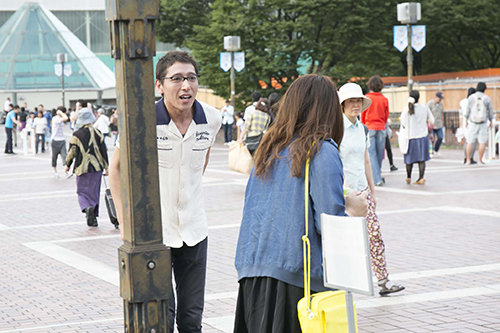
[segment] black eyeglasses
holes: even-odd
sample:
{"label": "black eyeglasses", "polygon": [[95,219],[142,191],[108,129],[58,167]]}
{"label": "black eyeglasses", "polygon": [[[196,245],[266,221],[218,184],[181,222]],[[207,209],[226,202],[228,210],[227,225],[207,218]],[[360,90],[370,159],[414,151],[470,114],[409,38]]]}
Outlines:
{"label": "black eyeglasses", "polygon": [[201,76],[198,74],[193,74],[186,77],[182,76],[163,77],[160,79],[169,79],[170,81],[171,82],[175,84],[179,84],[185,81],[186,80],[190,83],[195,83],[199,80],[197,79]]}

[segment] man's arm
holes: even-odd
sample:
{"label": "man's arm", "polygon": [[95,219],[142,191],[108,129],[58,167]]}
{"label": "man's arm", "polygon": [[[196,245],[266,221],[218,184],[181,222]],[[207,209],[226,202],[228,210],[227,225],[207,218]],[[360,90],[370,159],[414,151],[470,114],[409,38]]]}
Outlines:
{"label": "man's arm", "polygon": [[16,114],[15,114],[11,116],[11,118],[14,124],[15,123],[17,125],[19,125],[20,124],[18,120],[16,118]]}
{"label": "man's arm", "polygon": [[121,224],[120,230],[122,242],[124,240],[123,215],[123,207],[121,186],[120,175],[120,149],[116,146],[110,161],[108,170],[109,174],[109,184],[111,193],[115,207],[118,222]]}
{"label": "man's arm", "polygon": [[207,166],[209,162],[210,153],[211,147],[210,147],[207,152],[204,166],[203,170],[203,174],[204,174]]}

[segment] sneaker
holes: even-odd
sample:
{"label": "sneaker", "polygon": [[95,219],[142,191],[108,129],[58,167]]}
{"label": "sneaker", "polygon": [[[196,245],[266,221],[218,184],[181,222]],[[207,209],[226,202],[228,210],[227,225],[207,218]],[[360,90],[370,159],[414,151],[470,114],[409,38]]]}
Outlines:
{"label": "sneaker", "polygon": [[58,173],[55,173],[54,176],[55,180],[56,179],[60,178]]}
{"label": "sneaker", "polygon": [[398,169],[396,166],[392,165],[391,164],[390,169],[391,173],[393,171],[397,171]]}
{"label": "sneaker", "polygon": [[381,181],[376,183],[375,182],[375,186],[379,186],[379,187],[383,185],[383,181]]}
{"label": "sneaker", "polygon": [[471,160],[470,164],[477,164],[477,162],[471,158]]}
{"label": "sneaker", "polygon": [[396,284],[386,278],[382,280],[378,281],[378,285],[381,289],[380,288],[379,295],[384,296],[404,290],[405,288],[404,286]]}

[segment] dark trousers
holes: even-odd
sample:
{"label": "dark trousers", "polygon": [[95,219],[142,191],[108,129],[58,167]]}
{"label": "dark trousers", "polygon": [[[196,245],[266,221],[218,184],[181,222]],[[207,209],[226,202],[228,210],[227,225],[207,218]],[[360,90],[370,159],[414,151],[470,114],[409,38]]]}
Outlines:
{"label": "dark trousers", "polygon": [[438,152],[440,147],[443,140],[443,128],[439,128],[441,129],[433,129],[433,135],[436,136],[437,136],[437,140],[435,142],[434,148],[434,152]]}
{"label": "dark trousers", "polygon": [[40,141],[41,143],[41,149],[42,153],[45,152],[45,134],[36,134],[36,153],[38,153],[38,148]]}
{"label": "dark trousers", "polygon": [[57,165],[57,159],[58,155],[61,155],[62,164],[63,166],[65,165],[67,153],[66,144],[65,140],[59,141],[57,141],[53,140],[51,144],[52,150],[52,167],[56,167]]}
{"label": "dark trousers", "polygon": [[223,127],[224,135],[224,139],[225,143],[231,142],[232,140],[232,124],[223,124],[222,127]]}
{"label": "dark trousers", "polygon": [[391,166],[393,166],[394,165],[393,160],[393,156],[391,144],[390,139],[387,135],[386,138],[385,147],[387,155],[390,165]]}
{"label": "dark trousers", "polygon": [[171,255],[173,274],[175,280],[176,294],[176,298],[172,297],[169,306],[169,333],[173,333],[174,329],[174,318],[175,316],[178,332],[181,333],[201,333],[202,316],[204,307],[204,297],[206,277],[207,255],[207,250],[208,238],[205,239],[193,247],[189,247],[184,243],[181,248],[171,248]]}
{"label": "dark trousers", "polygon": [[13,152],[12,137],[12,128],[9,128],[5,127],[6,135],[7,135],[7,139],[5,149],[5,153],[11,153]]}

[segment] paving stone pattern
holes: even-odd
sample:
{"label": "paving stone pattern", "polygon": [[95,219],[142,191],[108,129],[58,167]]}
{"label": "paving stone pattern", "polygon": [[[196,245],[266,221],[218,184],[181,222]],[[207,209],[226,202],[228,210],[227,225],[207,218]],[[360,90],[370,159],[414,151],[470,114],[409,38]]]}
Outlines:
{"label": "paving stone pattern", "polygon": [[[386,185],[376,192],[389,271],[395,282],[404,284],[407,289],[399,294],[388,297],[356,295],[359,332],[441,332],[500,332],[500,176],[500,163],[494,160],[486,165],[463,166],[461,150],[442,150],[442,156],[427,163],[426,186],[406,185],[402,155],[394,148],[396,164],[401,170],[391,173],[385,161],[383,168]],[[121,244],[119,233],[110,223],[102,200],[98,228],[88,228],[77,202],[75,177],[66,180],[59,163],[60,179],[55,179],[50,165],[50,153],[24,156],[19,146],[15,156],[0,154],[0,304],[0,332],[123,332],[123,301],[120,297],[118,285],[34,249],[36,244],[55,244],[71,257],[81,255],[117,273],[117,249]],[[227,147],[217,142],[211,154],[210,164],[204,179],[205,205],[209,223],[208,270],[204,319],[204,332],[231,332],[238,286],[234,258],[242,212],[247,177],[230,171],[227,166]],[[0,126],[0,147],[5,145],[4,129]],[[109,155],[112,155],[112,139],[108,138]],[[462,268],[461,273],[449,273],[456,268]],[[419,172],[415,166],[414,181]]]}

